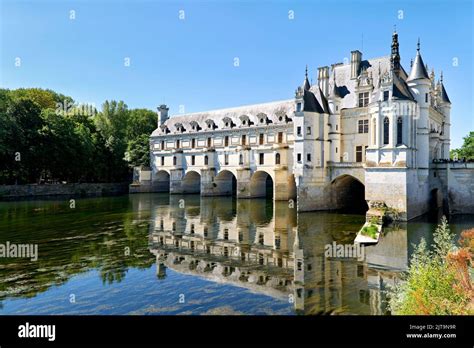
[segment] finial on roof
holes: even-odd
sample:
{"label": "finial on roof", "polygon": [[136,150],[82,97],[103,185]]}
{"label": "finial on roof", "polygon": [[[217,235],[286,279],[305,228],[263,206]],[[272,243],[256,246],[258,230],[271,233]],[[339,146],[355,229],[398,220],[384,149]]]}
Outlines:
{"label": "finial on roof", "polygon": [[419,53],[420,49],[420,38],[418,38],[417,46],[417,50]]}
{"label": "finial on roof", "polygon": [[410,67],[414,66],[413,65],[413,58],[411,58],[410,63]]}
{"label": "finial on roof", "polygon": [[397,33],[396,28],[396,24],[394,24],[394,34]]}
{"label": "finial on roof", "polygon": [[303,84],[303,90],[309,90],[311,87],[311,85],[308,79],[308,68],[306,64],[305,74],[305,78]]}
{"label": "finial on roof", "polygon": [[441,71],[440,76],[440,80],[442,84],[443,82],[443,72]]}

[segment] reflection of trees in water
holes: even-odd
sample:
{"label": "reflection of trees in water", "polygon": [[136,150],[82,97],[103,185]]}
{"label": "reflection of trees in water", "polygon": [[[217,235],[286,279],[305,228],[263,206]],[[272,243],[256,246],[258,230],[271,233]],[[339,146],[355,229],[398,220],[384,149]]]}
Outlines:
{"label": "reflection of trees in water", "polygon": [[[6,240],[17,243],[38,244],[39,260],[33,263],[28,259],[0,259],[0,300],[10,297],[33,297],[51,287],[63,284],[73,276],[97,268],[103,282],[109,284],[123,280],[129,267],[148,268],[154,263],[154,257],[148,252],[149,208],[141,210],[136,207],[136,199],[123,197],[77,200],[75,210],[69,209],[67,201],[63,202],[17,202],[0,205],[0,230],[5,231],[2,235],[2,243]],[[126,247],[130,249],[130,255],[126,255]]]}

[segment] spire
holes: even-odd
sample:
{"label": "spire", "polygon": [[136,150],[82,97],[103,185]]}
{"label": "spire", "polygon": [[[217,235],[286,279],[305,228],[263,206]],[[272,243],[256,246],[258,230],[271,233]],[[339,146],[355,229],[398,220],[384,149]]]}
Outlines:
{"label": "spire", "polygon": [[429,79],[428,72],[427,74],[426,68],[421,56],[420,51],[420,41],[418,38],[417,48],[417,52],[416,56],[412,65],[411,71],[407,79],[407,81],[415,80],[420,79]]}
{"label": "spire", "polygon": [[439,83],[440,83],[440,95],[442,102],[451,104],[450,100],[445,89],[443,82],[443,75],[442,71],[441,71]]}
{"label": "spire", "polygon": [[338,88],[336,84],[336,73],[334,69],[333,74],[333,81],[332,88],[331,92],[330,97],[334,98],[336,97],[340,97],[340,92],[339,94]]}
{"label": "spire", "polygon": [[308,66],[306,65],[305,75],[305,79],[303,83],[303,86],[302,86],[304,90],[308,90],[312,87],[311,86],[308,79]]}
{"label": "spire", "polygon": [[391,69],[397,76],[400,70],[400,57],[399,50],[398,35],[396,31],[396,26],[395,29],[392,35],[391,54]]}

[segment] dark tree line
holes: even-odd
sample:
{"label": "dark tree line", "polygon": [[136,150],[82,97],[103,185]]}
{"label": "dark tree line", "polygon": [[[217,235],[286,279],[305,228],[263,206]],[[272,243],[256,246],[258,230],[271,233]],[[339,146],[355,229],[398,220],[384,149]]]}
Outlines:
{"label": "dark tree line", "polygon": [[129,109],[123,101],[105,101],[100,111],[89,106],[75,103],[72,98],[53,91],[34,88],[12,90],[0,89],[0,184],[58,182],[121,182],[130,180],[131,167],[139,165],[149,165],[149,135],[156,127],[156,116],[154,112],[146,109]]}

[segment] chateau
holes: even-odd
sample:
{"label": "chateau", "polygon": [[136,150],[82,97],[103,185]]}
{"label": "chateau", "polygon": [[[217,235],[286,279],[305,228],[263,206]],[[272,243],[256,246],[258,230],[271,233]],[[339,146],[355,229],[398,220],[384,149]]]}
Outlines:
{"label": "chateau", "polygon": [[[458,193],[448,194],[451,183],[457,183],[450,171],[450,164],[435,164],[436,160],[449,158],[450,142],[450,115],[451,103],[443,83],[442,73],[436,81],[434,70],[429,71],[422,58],[419,42],[408,73],[402,66],[399,51],[398,33],[393,32],[390,55],[366,60],[359,50],[352,51],[350,62],[319,67],[317,84],[310,85],[307,72],[302,85],[297,88],[293,99],[169,117],[166,104],[158,107],[158,127],[151,135],[151,178],[140,178],[141,183],[148,181],[149,187],[135,190],[159,192],[168,191],[172,194],[200,193],[203,197],[236,194],[237,198],[264,197],[272,191],[274,200],[295,200],[298,211],[339,209],[356,205],[382,205],[395,211],[398,219],[408,220],[427,212],[433,203],[446,206]],[[471,173],[458,172],[462,178]],[[470,189],[474,192],[474,182],[470,182]]]}

